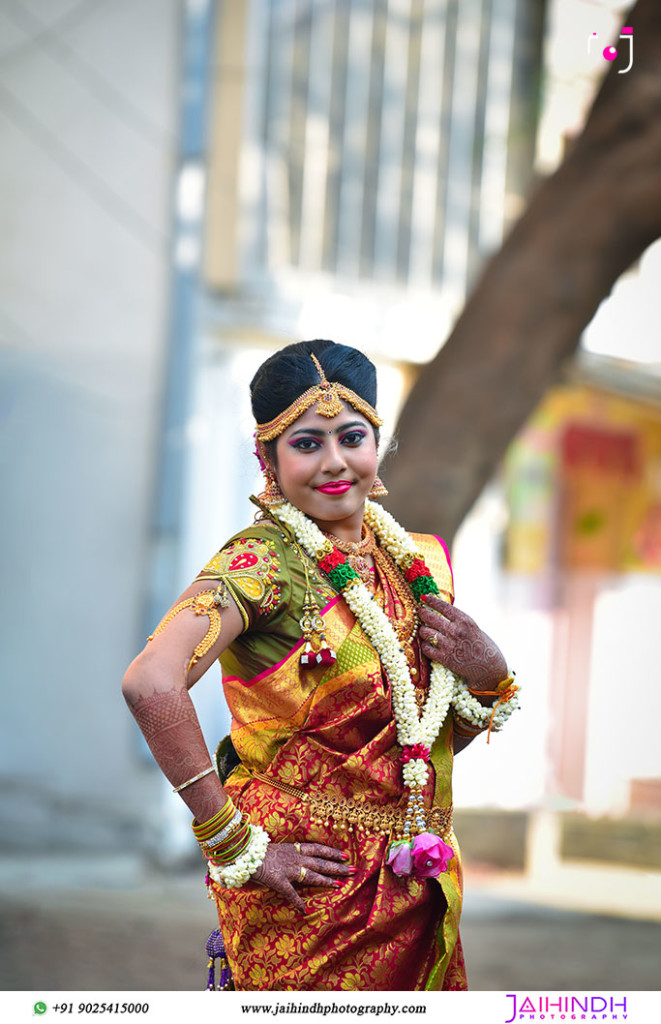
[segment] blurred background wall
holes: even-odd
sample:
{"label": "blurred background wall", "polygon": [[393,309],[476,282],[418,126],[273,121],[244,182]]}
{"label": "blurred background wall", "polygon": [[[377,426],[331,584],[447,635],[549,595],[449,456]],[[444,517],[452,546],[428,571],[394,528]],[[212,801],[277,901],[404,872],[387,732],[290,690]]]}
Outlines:
{"label": "blurred background wall", "polygon": [[153,503],[169,303],[173,173],[178,150],[182,10],[176,0],[93,2],[8,2],[0,8],[0,117],[2,124],[0,183],[3,246],[0,255],[1,408],[3,556],[2,616],[4,643],[0,810],[4,843],[18,845],[36,843],[121,847],[133,834],[144,807],[153,799],[154,781],[136,759],[137,746],[117,689],[127,661],[138,646],[144,612],[148,525]]}
{"label": "blurred background wall", "polygon": [[[1,10],[0,105],[7,140],[0,157],[4,238],[0,279],[3,381],[5,691],[0,798],[4,843],[146,851],[167,862],[191,853],[187,817],[153,767],[118,691],[123,671],[166,608],[226,538],[251,518],[248,496],[258,485],[246,386],[259,362],[285,342],[321,335],[361,346],[378,364],[382,406],[390,433],[413,380],[441,347],[485,260],[495,253],[539,176],[552,172],[583,120],[605,65],[585,44],[591,31],[610,39],[619,30],[621,4],[561,0],[529,5],[525,0],[236,0],[114,3],[8,0]],[[650,318],[661,255],[656,245],[625,275],[586,332],[578,354],[514,444],[454,541],[457,602],[501,642],[525,687],[524,707],[501,738],[476,743],[457,761],[456,790],[469,856],[539,873],[567,858],[608,859],[658,872],[661,769],[649,706],[655,673],[648,632],[661,607],[661,356]],[[215,668],[193,691],[210,746],[228,729]],[[636,743],[622,742],[620,705],[623,689],[636,718]]]}

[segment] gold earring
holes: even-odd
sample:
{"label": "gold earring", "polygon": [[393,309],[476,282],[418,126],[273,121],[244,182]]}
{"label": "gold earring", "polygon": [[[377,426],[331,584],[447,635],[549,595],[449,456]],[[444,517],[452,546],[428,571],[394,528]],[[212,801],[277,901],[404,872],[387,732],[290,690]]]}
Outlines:
{"label": "gold earring", "polygon": [[280,504],[285,500],[280,488],[277,478],[267,463],[263,470],[265,485],[263,492],[258,497],[262,504],[268,507],[274,506]]}
{"label": "gold earring", "polygon": [[375,498],[388,495],[388,491],[377,474],[374,481],[371,489],[368,494],[368,498],[372,499]]}

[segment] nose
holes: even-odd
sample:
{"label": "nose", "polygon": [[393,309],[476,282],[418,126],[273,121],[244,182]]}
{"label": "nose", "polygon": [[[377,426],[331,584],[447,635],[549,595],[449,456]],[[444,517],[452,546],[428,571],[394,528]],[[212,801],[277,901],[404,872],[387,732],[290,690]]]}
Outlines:
{"label": "nose", "polygon": [[335,436],[329,436],[323,450],[322,471],[329,475],[335,476],[344,470],[347,466],[343,448]]}

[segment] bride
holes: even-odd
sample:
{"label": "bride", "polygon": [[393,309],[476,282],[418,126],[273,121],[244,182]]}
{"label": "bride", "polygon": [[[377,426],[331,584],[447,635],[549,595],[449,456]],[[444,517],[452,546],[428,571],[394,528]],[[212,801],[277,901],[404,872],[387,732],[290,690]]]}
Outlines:
{"label": "bride", "polygon": [[[257,450],[266,480],[255,522],[226,542],[167,614],[124,676],[123,693],[160,767],[193,814],[192,828],[207,861],[209,893],[215,900],[235,987],[240,990],[430,990],[467,988],[459,932],[462,886],[460,853],[452,827],[452,757],[483,730],[500,728],[517,704],[516,689],[502,653],[469,616],[454,606],[452,573],[445,544],[436,537],[406,533],[375,499],[386,492],[377,475],[378,427],[375,366],[359,351],[327,340],[288,345],[261,365],[251,384]],[[188,691],[219,657],[224,693],[231,715],[231,731],[211,762]]]}

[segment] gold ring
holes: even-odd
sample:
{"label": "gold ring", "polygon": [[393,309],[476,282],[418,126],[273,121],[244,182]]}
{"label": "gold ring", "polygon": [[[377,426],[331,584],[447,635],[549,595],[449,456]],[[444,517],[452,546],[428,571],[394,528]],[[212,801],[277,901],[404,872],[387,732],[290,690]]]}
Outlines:
{"label": "gold ring", "polygon": [[306,867],[302,865],[301,866],[299,874],[297,881],[300,883],[304,882],[307,872]]}
{"label": "gold ring", "polygon": [[437,633],[430,638],[429,643],[433,645],[434,647],[438,648],[438,638],[439,634]]}
{"label": "gold ring", "polygon": [[296,842],[293,844],[300,857],[301,854],[301,846],[300,842]]}

